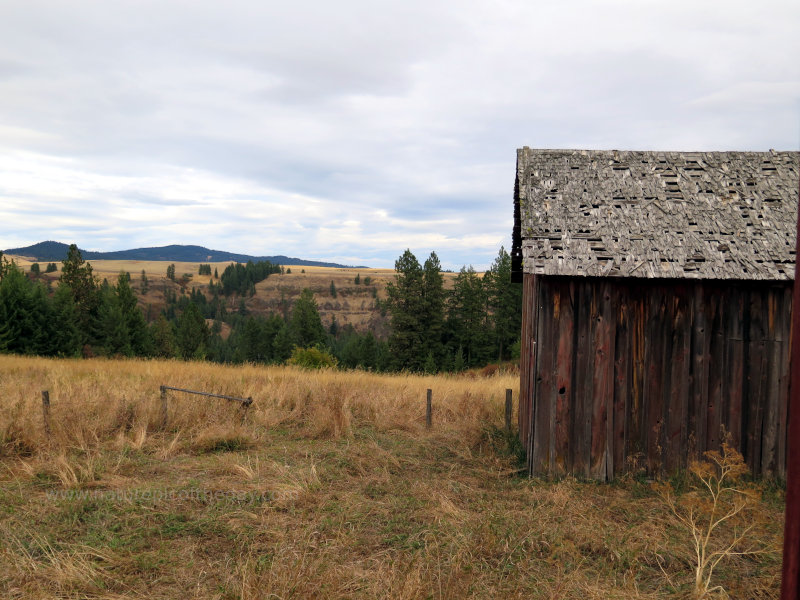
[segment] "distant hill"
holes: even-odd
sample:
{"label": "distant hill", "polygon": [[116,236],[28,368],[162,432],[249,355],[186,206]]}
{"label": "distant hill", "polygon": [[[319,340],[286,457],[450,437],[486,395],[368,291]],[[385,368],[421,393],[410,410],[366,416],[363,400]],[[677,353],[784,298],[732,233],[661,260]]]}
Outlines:
{"label": "distant hill", "polygon": [[[231,261],[245,263],[250,260],[255,262],[267,260],[275,264],[288,265],[348,268],[365,268],[326,262],[304,260],[281,255],[275,256],[254,256],[210,249],[194,245],[167,245],[169,246],[144,248],[107,252],[94,252],[81,249],[82,257],[87,260],[129,260],[191,262],[226,262]],[[34,258],[38,261],[62,261],[67,255],[69,244],[52,241],[46,241],[22,248],[3,249],[3,253]]]}

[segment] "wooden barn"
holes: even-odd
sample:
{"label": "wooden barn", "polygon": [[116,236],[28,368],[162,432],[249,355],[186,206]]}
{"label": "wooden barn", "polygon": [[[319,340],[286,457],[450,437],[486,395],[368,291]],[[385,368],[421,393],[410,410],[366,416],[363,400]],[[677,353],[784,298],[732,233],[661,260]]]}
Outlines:
{"label": "wooden barn", "polygon": [[657,475],[686,466],[688,458],[718,447],[726,434],[745,457],[754,474],[785,476],[791,302],[794,273],[800,153],[792,152],[662,152],[539,150],[524,148],[518,151],[515,192],[514,269],[524,285],[519,426],[531,474],[578,475],[606,481],[629,469],[643,469]]}

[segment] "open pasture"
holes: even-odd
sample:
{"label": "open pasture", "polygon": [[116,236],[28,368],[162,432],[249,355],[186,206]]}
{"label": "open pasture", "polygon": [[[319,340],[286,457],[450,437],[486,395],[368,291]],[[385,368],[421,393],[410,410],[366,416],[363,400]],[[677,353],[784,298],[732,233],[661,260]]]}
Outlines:
{"label": "open pasture", "polygon": [[[423,598],[690,598],[693,557],[689,537],[647,481],[633,477],[605,485],[574,480],[544,481],[519,476],[519,450],[502,429],[505,388],[512,388],[517,399],[518,375],[498,373],[432,377],[329,371],[310,372],[286,367],[224,366],[173,361],[55,360],[0,355],[0,597],[7,598]],[[763,484],[753,536],[765,549],[761,554],[723,560],[713,577],[734,598],[776,598],[779,585],[783,500],[781,488]],[[233,401],[167,392],[167,422],[162,422],[160,384],[254,399],[247,411]],[[433,427],[425,426],[425,390],[433,389]],[[50,391],[49,437],[44,426],[41,390]],[[686,490],[688,479],[674,479],[677,490]]]}

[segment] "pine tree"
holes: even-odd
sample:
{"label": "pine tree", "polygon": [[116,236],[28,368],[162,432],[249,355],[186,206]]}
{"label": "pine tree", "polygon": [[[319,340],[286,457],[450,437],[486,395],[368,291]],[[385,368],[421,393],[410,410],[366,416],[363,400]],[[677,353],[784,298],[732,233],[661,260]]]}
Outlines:
{"label": "pine tree", "polygon": [[397,368],[418,371],[422,370],[424,363],[423,345],[425,337],[423,318],[424,310],[423,283],[423,270],[413,253],[408,248],[395,263],[396,279],[387,285],[388,307],[391,314],[392,333],[389,339],[389,346]]}
{"label": "pine tree", "polygon": [[331,281],[330,286],[330,295],[334,298],[338,297],[337,296],[337,291],[335,285],[333,281]]}
{"label": "pine tree", "polygon": [[438,364],[436,360],[432,351],[430,351],[427,356],[423,369],[424,373],[430,375],[434,374],[438,372]]}
{"label": "pine tree", "polygon": [[512,348],[519,339],[521,331],[522,301],[522,285],[511,282],[511,257],[502,246],[500,251],[491,268],[484,277],[484,281],[488,296],[495,350],[498,361],[512,357]]}
{"label": "pine tree", "polygon": [[91,265],[84,261],[80,252],[76,245],[72,244],[69,248],[67,256],[63,262],[60,279],[60,283],[66,284],[71,290],[78,318],[78,326],[82,336],[82,344],[87,341],[92,328],[99,302],[99,287],[93,274]]}
{"label": "pine tree", "polygon": [[355,285],[359,285],[360,283],[360,273],[357,273],[354,279],[354,283]]}
{"label": "pine tree", "polygon": [[33,263],[30,268],[31,273],[37,277],[40,273],[40,265],[37,263]]}
{"label": "pine tree", "polygon": [[148,293],[149,287],[149,282],[146,273],[144,269],[142,269],[141,274],[141,284],[140,289],[142,294],[145,295]]}
{"label": "pine tree", "polygon": [[5,320],[0,327],[0,349],[9,352],[32,355],[49,353],[49,332],[45,329],[49,321],[47,298],[42,285],[31,282],[13,261],[4,265],[2,279],[0,283],[0,315]]}
{"label": "pine tree", "polygon": [[472,266],[462,268],[455,281],[448,308],[447,328],[451,339],[451,348],[460,347],[464,354],[465,366],[474,366],[487,359],[490,353],[489,344],[490,340],[486,330],[488,317],[486,296],[482,281]]}
{"label": "pine tree", "polygon": [[174,329],[171,323],[162,315],[151,325],[151,335],[154,345],[154,351],[155,355],[164,358],[173,358],[176,354],[176,346]]}
{"label": "pine tree", "polygon": [[281,326],[277,333],[273,342],[273,359],[277,362],[282,363],[289,359],[294,346],[290,329],[286,322],[283,320]]}
{"label": "pine tree", "polygon": [[62,284],[57,287],[52,299],[52,332],[53,354],[60,356],[76,356],[80,353],[82,336],[78,328],[78,316],[71,291],[66,284]]}
{"label": "pine tree", "polygon": [[[441,271],[441,264],[435,252],[431,252],[430,256],[426,261],[423,268],[423,301],[422,324],[425,335],[425,341],[423,345],[423,351],[426,355],[426,363],[428,356],[432,356],[436,365],[441,365],[444,361],[444,345],[443,341],[445,300],[444,280]],[[430,372],[426,364],[425,371]]]}
{"label": "pine tree", "polygon": [[115,291],[120,311],[128,331],[130,348],[133,354],[139,356],[148,356],[152,351],[152,345],[146,322],[137,302],[134,292],[130,285],[130,275],[125,273],[120,273]]}
{"label": "pine tree", "polygon": [[290,324],[290,329],[294,345],[304,348],[319,344],[322,345],[326,343],[327,337],[325,330],[322,324],[317,305],[312,292],[309,288],[305,288],[293,307]]}
{"label": "pine tree", "polygon": [[177,351],[183,359],[200,359],[204,358],[206,350],[205,345],[208,339],[209,332],[205,321],[197,305],[190,302],[178,320],[176,334]]}

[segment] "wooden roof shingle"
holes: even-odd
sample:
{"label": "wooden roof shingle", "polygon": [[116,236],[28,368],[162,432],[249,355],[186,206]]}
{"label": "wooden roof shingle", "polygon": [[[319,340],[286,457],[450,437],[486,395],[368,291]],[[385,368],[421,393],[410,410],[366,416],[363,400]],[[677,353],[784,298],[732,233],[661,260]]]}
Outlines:
{"label": "wooden roof shingle", "polygon": [[665,278],[767,280],[789,280],[794,278],[796,227],[800,173],[800,152],[687,152],[540,150],[525,148],[518,150],[515,195],[515,243],[526,273],[554,275]]}

